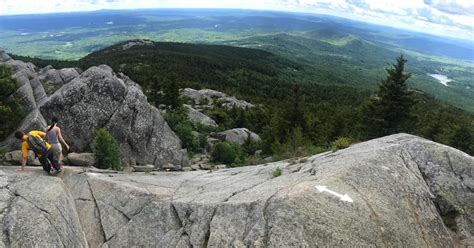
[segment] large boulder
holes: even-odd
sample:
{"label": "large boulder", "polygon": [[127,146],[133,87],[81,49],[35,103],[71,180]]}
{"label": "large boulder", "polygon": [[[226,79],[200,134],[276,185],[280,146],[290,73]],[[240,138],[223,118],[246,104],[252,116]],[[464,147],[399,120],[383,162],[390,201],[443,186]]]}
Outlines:
{"label": "large boulder", "polygon": [[[4,161],[9,164],[17,166],[21,165],[22,155],[21,150],[18,150],[14,151],[8,152],[4,154]],[[27,159],[28,165],[33,165],[37,166],[41,165],[41,164],[38,159],[32,151],[29,151],[28,154]]]}
{"label": "large boulder", "polygon": [[191,107],[190,105],[185,104],[182,106],[184,106],[187,112],[187,114],[189,118],[192,122],[200,124],[206,126],[216,127],[218,126],[216,122],[211,118],[197,110]]}
{"label": "large boulder", "polygon": [[38,73],[39,79],[42,83],[46,93],[49,95],[53,94],[57,90],[63,86],[64,84],[69,82],[76,77],[79,76],[79,70],[74,68],[65,68],[58,70],[55,69],[50,65],[41,69]]}
{"label": "large boulder", "polygon": [[6,53],[4,49],[0,48],[0,62],[4,62],[3,63],[11,59],[11,57]]}
{"label": "large boulder", "polygon": [[96,159],[94,154],[92,153],[69,153],[66,158],[67,163],[68,165],[77,166],[94,166],[96,163]]}
{"label": "large boulder", "polygon": [[210,136],[214,138],[229,142],[236,143],[241,145],[244,144],[249,137],[251,141],[256,142],[260,142],[261,138],[256,134],[252,132],[245,128],[235,128],[233,129],[227,130],[222,132],[214,133],[213,132]]}
{"label": "large boulder", "polygon": [[49,95],[53,94],[57,89],[61,88],[64,83],[58,71],[51,66],[46,66],[48,67],[43,68],[38,72],[40,81],[42,82],[44,88],[46,93]]}
{"label": "large boulder", "polygon": [[116,75],[111,68],[105,65],[90,68],[54,93],[40,108],[41,113],[46,119],[50,119],[54,116],[59,116],[63,135],[75,151],[88,151],[95,136],[95,130],[104,127],[110,132],[117,142],[121,155],[126,158],[134,158],[138,164],[153,164],[159,168],[162,164],[171,163],[178,165],[188,165],[186,151],[181,148],[180,140],[169,127],[157,109],[149,104],[145,96],[138,85],[124,76]]}

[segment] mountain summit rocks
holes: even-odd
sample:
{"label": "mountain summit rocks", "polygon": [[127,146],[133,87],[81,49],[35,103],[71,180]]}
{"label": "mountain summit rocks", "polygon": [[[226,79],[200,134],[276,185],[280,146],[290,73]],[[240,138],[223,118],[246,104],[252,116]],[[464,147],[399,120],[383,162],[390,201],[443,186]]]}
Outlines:
{"label": "mountain summit rocks", "polygon": [[[152,164],[159,168],[165,164],[171,163],[178,168],[188,165],[189,161],[185,150],[181,148],[181,142],[167,124],[158,109],[149,104],[139,85],[123,75],[114,73],[111,68],[105,65],[90,68],[80,74],[77,69],[67,69],[55,70],[51,66],[37,72],[34,65],[11,59],[6,53],[0,50],[0,57],[4,63],[12,66],[13,76],[18,82],[20,87],[15,94],[19,95],[23,106],[30,112],[19,128],[27,132],[33,129],[43,129],[47,126],[45,120],[50,120],[54,115],[59,118],[64,137],[76,152],[90,151],[96,130],[103,127],[110,132],[116,141],[123,157],[132,159],[141,164]],[[19,143],[11,136],[0,144],[10,150],[19,150]],[[54,87],[61,87],[47,98],[42,83]]]}
{"label": "mountain summit rocks", "polygon": [[[345,149],[316,155],[293,162],[283,161],[262,165],[226,169],[210,172],[205,171],[185,172],[116,174],[76,171],[67,167],[62,183],[58,183],[58,178],[43,175],[40,169],[18,174],[10,167],[0,168],[5,172],[0,175],[3,234],[4,246],[29,246],[31,240],[39,240],[38,246],[61,244],[77,247],[85,247],[83,233],[89,247],[139,246],[144,247],[451,247],[472,245],[474,233],[474,183],[473,178],[474,158],[458,150],[407,134],[398,134],[357,144]],[[273,172],[278,167],[283,171],[281,176],[273,178]],[[32,229],[36,221],[43,224]],[[325,186],[324,190],[318,190],[315,186]],[[46,206],[61,206],[50,209]],[[56,192],[54,198],[49,192]]]}

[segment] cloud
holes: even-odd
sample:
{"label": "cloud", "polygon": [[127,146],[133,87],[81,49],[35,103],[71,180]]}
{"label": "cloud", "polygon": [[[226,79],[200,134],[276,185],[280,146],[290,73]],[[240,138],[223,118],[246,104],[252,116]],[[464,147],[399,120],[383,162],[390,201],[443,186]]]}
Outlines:
{"label": "cloud", "polygon": [[442,12],[459,15],[467,15],[474,16],[474,1],[469,0],[467,1],[459,0],[455,1],[451,0],[424,0],[425,4]]}

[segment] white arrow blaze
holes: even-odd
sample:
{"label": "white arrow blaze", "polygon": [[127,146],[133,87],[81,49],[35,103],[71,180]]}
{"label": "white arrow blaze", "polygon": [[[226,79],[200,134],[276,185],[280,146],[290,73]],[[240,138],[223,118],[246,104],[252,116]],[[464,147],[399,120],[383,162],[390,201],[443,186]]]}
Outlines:
{"label": "white arrow blaze", "polygon": [[352,204],[353,200],[346,194],[343,195],[328,189],[327,190],[327,186],[325,186],[315,185],[316,189],[320,192],[327,192],[340,198],[341,201],[351,202]]}

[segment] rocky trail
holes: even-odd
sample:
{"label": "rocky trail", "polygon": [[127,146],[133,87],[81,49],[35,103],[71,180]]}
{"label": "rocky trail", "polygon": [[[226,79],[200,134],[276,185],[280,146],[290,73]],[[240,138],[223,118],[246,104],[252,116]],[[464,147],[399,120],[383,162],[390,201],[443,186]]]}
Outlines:
{"label": "rocky trail", "polygon": [[[69,166],[61,176],[53,177],[45,175],[40,168],[29,167],[27,172],[17,174],[14,167],[0,167],[0,204],[3,229],[2,235],[3,247],[258,247],[452,247],[473,245],[474,224],[474,158],[455,149],[407,134],[398,134],[357,144],[342,150],[320,154],[290,162],[283,161],[253,166],[212,171],[132,173],[114,173]],[[274,178],[273,173],[278,166],[283,174]]]}

